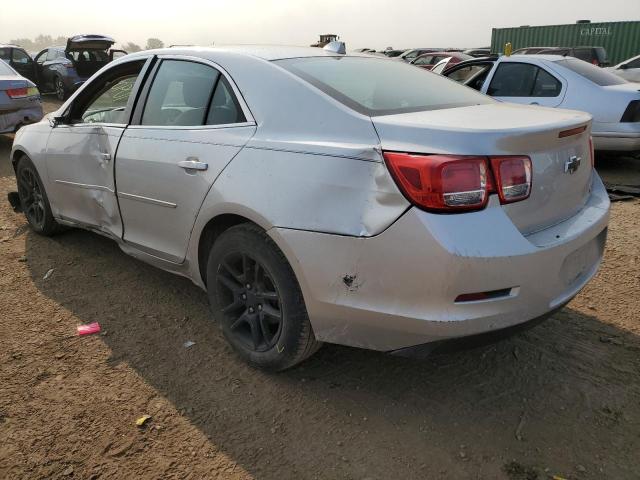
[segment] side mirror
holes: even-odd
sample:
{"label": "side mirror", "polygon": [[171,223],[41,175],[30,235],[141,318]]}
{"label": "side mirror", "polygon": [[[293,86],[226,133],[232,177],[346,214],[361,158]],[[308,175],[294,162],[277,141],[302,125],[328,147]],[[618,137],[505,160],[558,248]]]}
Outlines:
{"label": "side mirror", "polygon": [[59,125],[64,124],[66,121],[66,117],[62,115],[58,116],[53,116],[49,117],[49,123],[51,127],[55,127]]}

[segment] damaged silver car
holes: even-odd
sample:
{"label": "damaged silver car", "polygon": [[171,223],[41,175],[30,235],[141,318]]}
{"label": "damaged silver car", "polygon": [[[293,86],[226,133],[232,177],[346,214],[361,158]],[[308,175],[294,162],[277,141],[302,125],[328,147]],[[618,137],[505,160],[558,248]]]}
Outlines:
{"label": "damaged silver car", "polygon": [[278,371],[300,363],[327,342],[397,353],[432,351],[456,339],[484,339],[487,335],[509,333],[547,316],[573,298],[595,274],[604,252],[610,201],[593,165],[590,115],[578,112],[504,104],[444,78],[406,64],[368,56],[344,55],[313,48],[277,47],[177,48],[135,53],[107,65],[43,122],[19,130],[12,152],[21,206],[35,232],[49,236],[68,226],[88,229],[114,239],[124,251],[151,264],[186,277],[207,291],[213,314],[231,345],[249,364]]}

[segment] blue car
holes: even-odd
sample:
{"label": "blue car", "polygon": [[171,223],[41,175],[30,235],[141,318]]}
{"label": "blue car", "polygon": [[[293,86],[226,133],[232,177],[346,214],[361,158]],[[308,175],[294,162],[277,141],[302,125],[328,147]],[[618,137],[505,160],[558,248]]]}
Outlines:
{"label": "blue car", "polygon": [[111,61],[117,56],[126,55],[126,51],[110,49],[115,42],[113,38],[102,35],[76,35],[68,39],[66,47],[56,46],[44,49],[35,56],[35,76],[37,85],[43,93],[54,92],[59,100],[64,100],[96,72]]}

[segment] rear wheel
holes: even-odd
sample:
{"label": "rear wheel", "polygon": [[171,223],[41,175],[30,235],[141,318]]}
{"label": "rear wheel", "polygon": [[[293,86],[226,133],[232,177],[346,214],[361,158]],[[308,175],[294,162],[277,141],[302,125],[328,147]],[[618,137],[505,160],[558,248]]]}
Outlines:
{"label": "rear wheel", "polygon": [[61,77],[56,76],[54,81],[55,93],[57,98],[62,101],[66,99],[68,94],[67,90]]}
{"label": "rear wheel", "polygon": [[62,228],[55,220],[52,214],[49,202],[41,180],[34,165],[28,157],[24,156],[18,162],[16,170],[20,205],[32,229],[37,233],[46,236],[50,236],[60,231]]}
{"label": "rear wheel", "polygon": [[226,338],[241,357],[253,366],[274,371],[284,370],[306,359],[321,346],[315,339],[297,280],[285,257],[268,235],[256,225],[242,224],[226,230],[215,242],[210,252],[207,268],[208,295],[214,316],[219,323]]}

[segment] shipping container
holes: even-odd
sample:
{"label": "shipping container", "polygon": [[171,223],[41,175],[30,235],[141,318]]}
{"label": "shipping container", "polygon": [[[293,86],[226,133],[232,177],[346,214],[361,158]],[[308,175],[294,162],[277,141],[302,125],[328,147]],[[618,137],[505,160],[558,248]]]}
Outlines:
{"label": "shipping container", "polygon": [[610,64],[614,65],[629,58],[640,54],[640,21],[627,21],[623,22],[589,23],[582,22],[574,24],[538,26],[525,26],[509,28],[492,28],[491,52],[498,54],[504,52],[504,45],[510,41],[514,50],[527,47],[559,47],[598,46],[606,48]]}

